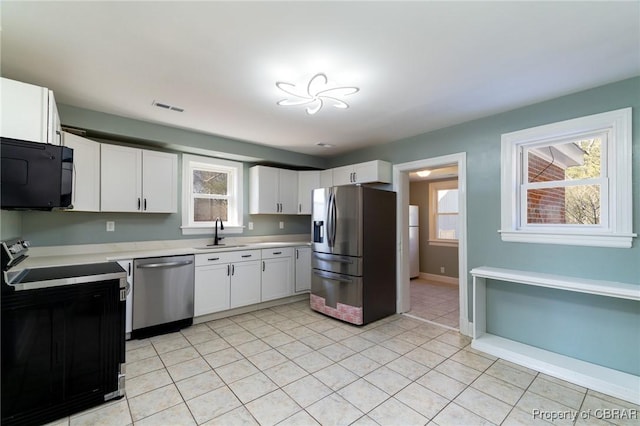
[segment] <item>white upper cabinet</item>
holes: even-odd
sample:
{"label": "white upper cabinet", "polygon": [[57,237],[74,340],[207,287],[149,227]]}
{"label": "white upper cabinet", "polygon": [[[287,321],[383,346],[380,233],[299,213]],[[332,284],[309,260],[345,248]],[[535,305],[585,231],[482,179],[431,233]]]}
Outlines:
{"label": "white upper cabinet", "polygon": [[298,171],[298,214],[311,215],[312,202],[311,197],[312,190],[320,187],[320,171]]}
{"label": "white upper cabinet", "polygon": [[327,169],[329,170],[324,170],[320,171],[320,181],[319,188],[325,188],[334,186],[333,181],[333,170],[331,169]]}
{"label": "white upper cabinet", "polygon": [[298,189],[298,172],[294,171],[263,166],[255,166],[250,169],[250,214],[296,214],[298,209],[297,201]]}
{"label": "white upper cabinet", "polygon": [[336,186],[353,184],[370,183],[378,182],[379,183],[391,183],[391,163],[379,160],[372,161],[339,167],[333,169],[333,185]]}
{"label": "white upper cabinet", "polygon": [[101,210],[116,212],[139,212],[172,213],[177,211],[177,155],[113,145],[101,144]]}
{"label": "white upper cabinet", "polygon": [[100,143],[67,132],[63,132],[63,145],[73,149],[73,179],[72,184],[73,190],[72,201],[73,211],[88,211],[95,212],[100,211]]}
{"label": "white upper cabinet", "polygon": [[0,96],[1,110],[0,123],[0,133],[2,137],[59,145],[61,144],[61,127],[58,112],[53,93],[50,89],[8,79],[2,77],[0,85]]}

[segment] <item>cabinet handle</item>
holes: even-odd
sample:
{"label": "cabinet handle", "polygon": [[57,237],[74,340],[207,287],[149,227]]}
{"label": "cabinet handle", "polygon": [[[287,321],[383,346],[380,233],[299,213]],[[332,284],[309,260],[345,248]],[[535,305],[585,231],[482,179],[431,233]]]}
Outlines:
{"label": "cabinet handle", "polygon": [[357,174],[355,171],[353,174],[353,182],[356,183],[357,181]]}
{"label": "cabinet handle", "polygon": [[263,263],[262,268],[263,273],[265,270],[265,263],[263,260],[262,265]]}
{"label": "cabinet handle", "polygon": [[273,252],[274,255],[279,255],[283,253],[280,251],[276,252]]}
{"label": "cabinet handle", "polygon": [[227,267],[227,276],[231,275],[230,274],[230,266],[232,266],[228,264]]}
{"label": "cabinet handle", "polygon": [[129,262],[128,265],[128,276],[131,276],[131,262]]}
{"label": "cabinet handle", "polygon": [[300,258],[299,257],[299,251],[300,250],[296,249],[296,259]]}
{"label": "cabinet handle", "polygon": [[301,204],[299,204],[299,213],[300,213],[302,208]]}
{"label": "cabinet handle", "polygon": [[147,208],[147,200],[148,199],[144,198],[144,209],[146,212]]}
{"label": "cabinet handle", "polygon": [[206,260],[211,261],[216,261],[220,259],[219,257],[214,257],[216,258],[209,258]]}
{"label": "cabinet handle", "polygon": [[248,255],[243,255],[240,257],[245,258],[249,258],[253,256],[250,254],[246,254]]}
{"label": "cabinet handle", "polygon": [[231,275],[234,275],[235,273],[235,266],[233,265],[231,265]]}
{"label": "cabinet handle", "polygon": [[141,198],[138,198],[137,205],[137,210],[140,210],[141,208]]}

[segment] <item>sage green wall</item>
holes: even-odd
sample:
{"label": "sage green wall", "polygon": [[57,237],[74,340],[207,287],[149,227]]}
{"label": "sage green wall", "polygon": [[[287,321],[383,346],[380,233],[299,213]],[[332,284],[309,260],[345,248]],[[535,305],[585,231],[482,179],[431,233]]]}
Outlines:
{"label": "sage green wall", "polygon": [[22,236],[22,216],[21,212],[14,211],[0,210],[0,241],[15,238]]}
{"label": "sage green wall", "polygon": [[[330,167],[377,159],[387,160],[395,164],[462,152],[467,154],[467,196],[468,268],[491,266],[632,283],[640,285],[640,245],[636,237],[631,249],[603,248],[502,242],[497,231],[500,227],[500,138],[502,133],[633,106],[633,229],[637,234],[640,229],[640,76],[618,82],[402,140],[358,151],[330,160]],[[640,321],[640,303],[564,293],[561,302],[553,301],[554,296],[542,289],[490,282],[487,290],[490,309],[487,329],[495,334],[569,355],[580,354],[581,359],[640,375],[640,337],[637,332]],[[468,275],[469,293],[471,298],[471,277]],[[530,303],[540,299],[545,303]],[[602,340],[601,346],[593,342]],[[569,334],[575,338],[565,339]]]}
{"label": "sage green wall", "polygon": [[[32,242],[33,246],[48,246],[181,239],[186,238],[203,238],[207,235],[183,236],[181,232],[181,156],[179,156],[178,213],[172,214],[66,212],[62,211],[46,212],[33,211],[13,212],[9,224],[20,223],[20,234]],[[288,165],[323,168],[326,161],[321,158],[250,143],[204,134],[82,109],[60,104],[59,109],[63,125],[86,129],[98,133],[102,137],[125,140],[124,144],[166,151],[184,150],[201,154],[258,158],[264,161]],[[254,230],[245,229],[241,236],[301,234],[310,232],[310,215],[252,215],[244,214],[245,227],[249,221],[254,223]],[[249,208],[249,163],[244,162],[244,199],[245,213]],[[115,221],[115,232],[106,232],[106,221]],[[279,229],[279,221],[285,221],[284,229]],[[4,238],[5,228],[3,224],[2,230]]]}
{"label": "sage green wall", "polygon": [[[429,181],[410,182],[410,204],[419,206],[419,246],[420,272],[449,277],[458,278],[459,273],[458,248],[445,246],[429,245],[429,221],[430,217],[429,210]],[[442,266],[446,269],[444,275],[439,271]]]}

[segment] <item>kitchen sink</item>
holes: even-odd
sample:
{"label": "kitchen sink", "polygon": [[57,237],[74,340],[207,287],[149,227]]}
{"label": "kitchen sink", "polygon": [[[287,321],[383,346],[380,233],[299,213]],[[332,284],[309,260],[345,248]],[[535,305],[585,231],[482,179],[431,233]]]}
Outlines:
{"label": "kitchen sink", "polygon": [[194,249],[199,250],[209,250],[224,249],[233,248],[244,247],[247,245],[228,245],[221,244],[217,245],[210,245],[198,247],[194,247]]}

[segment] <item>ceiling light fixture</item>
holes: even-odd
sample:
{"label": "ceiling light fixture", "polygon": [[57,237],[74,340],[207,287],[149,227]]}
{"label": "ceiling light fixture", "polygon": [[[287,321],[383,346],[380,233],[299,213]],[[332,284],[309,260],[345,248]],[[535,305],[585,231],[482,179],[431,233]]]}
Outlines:
{"label": "ceiling light fixture", "polygon": [[281,100],[276,104],[283,106],[310,105],[306,108],[306,112],[310,115],[317,113],[327,101],[332,103],[335,108],[346,109],[349,105],[337,97],[341,97],[353,94],[360,90],[356,87],[328,87],[328,79],[324,73],[318,73],[311,78],[306,88],[306,92],[302,91],[293,83],[281,82],[276,82],[276,86],[285,93],[294,97]]}
{"label": "ceiling light fixture", "polygon": [[335,145],[330,144],[326,143],[317,143],[316,145],[323,148],[333,148]]}
{"label": "ceiling light fixture", "polygon": [[424,178],[424,177],[428,177],[431,173],[431,171],[429,170],[420,170],[422,171],[418,171],[417,174],[418,176]]}

